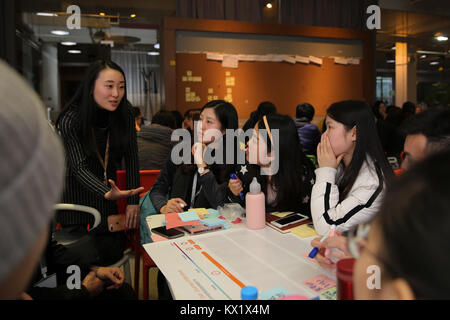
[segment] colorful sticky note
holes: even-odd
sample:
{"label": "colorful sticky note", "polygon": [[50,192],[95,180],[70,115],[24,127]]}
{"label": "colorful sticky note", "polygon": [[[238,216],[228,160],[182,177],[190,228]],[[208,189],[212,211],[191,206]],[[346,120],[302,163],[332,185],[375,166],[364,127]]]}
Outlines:
{"label": "colorful sticky note", "polygon": [[186,76],[192,76],[192,71],[190,71],[188,70],[186,74],[188,75]]}
{"label": "colorful sticky note", "polygon": [[209,214],[205,216],[210,217],[215,217],[219,216],[219,214],[218,210],[210,208],[208,209],[207,210]]}
{"label": "colorful sticky note", "polygon": [[199,220],[195,221],[183,222],[178,215],[178,213],[167,213],[169,214],[165,214],[166,229],[169,229],[181,226],[192,225],[200,225],[202,224]]}
{"label": "colorful sticky note", "polygon": [[292,294],[282,286],[279,286],[263,292],[260,295],[261,300],[276,300],[286,296],[288,296]]}
{"label": "colorful sticky note", "polygon": [[333,288],[326,290],[320,293],[320,298],[321,296],[322,300],[337,300],[337,289],[338,288],[334,287]]}
{"label": "colorful sticky note", "polygon": [[207,209],[203,208],[193,208],[188,210],[188,211],[193,212],[194,212],[198,215],[202,216],[207,215],[211,214],[210,213]]}
{"label": "colorful sticky note", "polygon": [[200,220],[199,216],[195,212],[191,211],[186,212],[178,213],[178,214],[180,218],[183,222],[191,221]]}
{"label": "colorful sticky note", "polygon": [[316,231],[308,226],[309,225],[304,224],[290,229],[289,231],[295,235],[300,237],[302,238],[306,238],[318,235]]}
{"label": "colorful sticky note", "polygon": [[213,92],[213,88],[208,88],[208,94],[212,94]]}
{"label": "colorful sticky note", "polygon": [[320,275],[315,277],[308,280],[302,282],[302,284],[316,292],[321,293],[321,292],[332,288],[336,286],[336,284],[334,280],[324,275]]}
{"label": "colorful sticky note", "polygon": [[215,217],[211,217],[213,218],[207,218],[200,220],[202,223],[208,226],[213,226],[222,225],[226,223],[226,221]]}

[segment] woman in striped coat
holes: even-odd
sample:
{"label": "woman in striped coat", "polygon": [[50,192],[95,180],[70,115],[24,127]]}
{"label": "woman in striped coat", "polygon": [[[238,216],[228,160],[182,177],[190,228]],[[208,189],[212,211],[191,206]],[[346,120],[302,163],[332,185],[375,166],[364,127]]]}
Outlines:
{"label": "woman in striped coat", "polygon": [[[116,199],[128,197],[125,228],[135,228],[139,219],[138,193],[143,190],[139,186],[139,169],[137,151],[136,134],[132,109],[126,97],[125,77],[122,69],[116,63],[100,60],[93,63],[88,69],[75,95],[62,111],[58,118],[56,125],[62,137],[65,146],[67,167],[64,194],[61,202],[79,204],[96,208],[101,214],[102,219],[100,226],[95,229],[95,241],[100,261],[94,261],[99,265],[106,265],[114,263],[122,256],[125,243],[124,232],[108,233],[107,217],[117,213]],[[57,218],[63,227],[69,227],[83,229],[90,223],[89,217],[71,212],[64,212]],[[114,183],[116,179],[116,170],[120,168],[123,159],[125,160],[127,175],[127,190],[119,190]]]}

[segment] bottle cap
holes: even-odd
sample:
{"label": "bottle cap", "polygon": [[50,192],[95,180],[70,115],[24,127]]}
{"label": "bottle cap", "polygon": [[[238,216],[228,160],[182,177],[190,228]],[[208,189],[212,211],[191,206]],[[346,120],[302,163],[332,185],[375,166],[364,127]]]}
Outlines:
{"label": "bottle cap", "polygon": [[258,296],[258,291],[256,287],[250,286],[246,286],[241,289],[241,299],[244,300],[257,300]]}
{"label": "bottle cap", "polygon": [[257,194],[261,192],[261,187],[259,183],[258,182],[256,177],[254,177],[250,185],[249,191],[253,194]]}

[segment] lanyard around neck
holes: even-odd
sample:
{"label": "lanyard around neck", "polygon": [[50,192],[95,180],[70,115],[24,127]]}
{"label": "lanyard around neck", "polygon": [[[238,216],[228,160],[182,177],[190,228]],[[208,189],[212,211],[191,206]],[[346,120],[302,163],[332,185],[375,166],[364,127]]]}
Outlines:
{"label": "lanyard around neck", "polygon": [[[104,159],[103,160],[98,150],[98,146],[96,146],[96,153],[100,163],[104,170],[104,180],[103,182],[106,186],[107,184],[107,169],[109,157],[109,143],[110,139],[109,132],[108,133],[107,140],[106,144],[105,153]],[[93,131],[94,139],[95,142],[95,136]]]}

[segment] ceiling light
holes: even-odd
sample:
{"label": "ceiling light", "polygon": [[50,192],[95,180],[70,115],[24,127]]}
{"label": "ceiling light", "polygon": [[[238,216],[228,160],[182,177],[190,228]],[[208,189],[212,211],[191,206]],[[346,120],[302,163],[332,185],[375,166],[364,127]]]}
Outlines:
{"label": "ceiling light", "polygon": [[430,65],[437,65],[440,63],[437,61],[434,61],[430,62]]}
{"label": "ceiling light", "polygon": [[75,54],[81,54],[81,50],[68,50],[68,53]]}
{"label": "ceiling light", "polygon": [[54,13],[38,12],[37,11],[36,15],[41,16],[54,17],[58,16],[58,15]]}
{"label": "ceiling light", "polygon": [[105,16],[105,13],[104,12],[100,12],[99,15],[101,16]]}
{"label": "ceiling light", "polygon": [[395,63],[395,60],[387,60],[387,63]]}
{"label": "ceiling light", "polygon": [[440,35],[442,36],[438,36],[437,35],[436,40],[441,41],[447,41],[448,39],[448,37],[446,36],[444,36]]}
{"label": "ceiling light", "polygon": [[270,2],[266,4],[266,7],[270,9],[272,8],[272,4]]}
{"label": "ceiling light", "polygon": [[159,55],[159,52],[149,52],[146,54],[151,55]]}
{"label": "ceiling light", "polygon": [[396,50],[396,47],[394,46],[390,49],[392,50]]}
{"label": "ceiling light", "polygon": [[50,32],[52,33],[52,34],[60,36],[67,35],[69,35],[69,32],[68,31],[58,30],[54,30]]}
{"label": "ceiling light", "polygon": [[421,55],[420,58],[422,59],[426,58],[426,55]]}
{"label": "ceiling light", "polygon": [[156,49],[160,49],[160,45],[161,44],[157,43],[155,44],[154,45],[155,50]]}
{"label": "ceiling light", "polygon": [[135,18],[136,16],[136,14],[132,13],[134,14],[130,14],[131,19],[132,18]]}
{"label": "ceiling light", "polygon": [[76,42],[72,42],[69,41],[65,42],[61,42],[61,45],[68,46],[73,46],[77,44]]}

